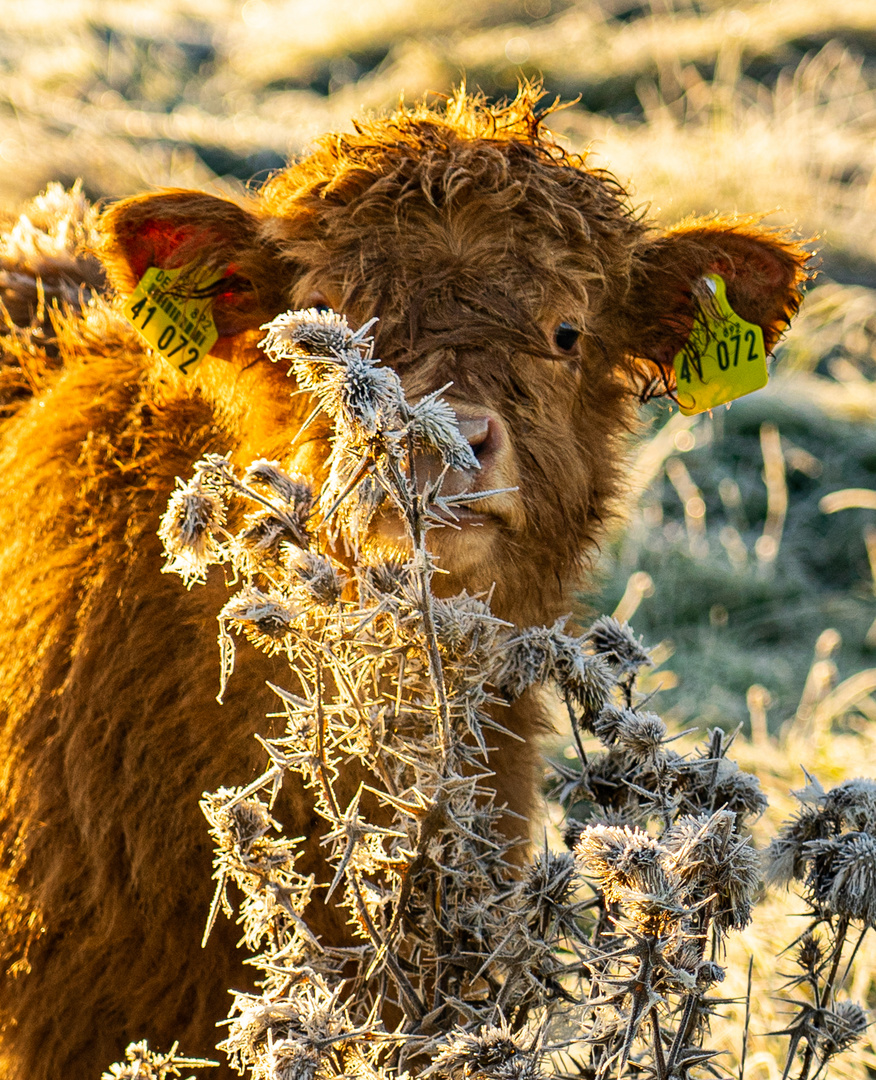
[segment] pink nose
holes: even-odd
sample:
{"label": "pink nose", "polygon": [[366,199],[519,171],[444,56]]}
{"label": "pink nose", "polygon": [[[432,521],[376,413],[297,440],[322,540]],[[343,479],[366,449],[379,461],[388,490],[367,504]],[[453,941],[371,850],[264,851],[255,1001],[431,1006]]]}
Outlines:
{"label": "pink nose", "polygon": [[444,463],[436,452],[426,452],[417,454],[417,475],[419,483],[434,482],[443,471],[444,477],[441,490],[444,495],[458,494],[476,489],[485,490],[493,486],[490,476],[499,459],[502,436],[500,425],[496,420],[487,415],[466,416],[457,414],[457,421],[461,434],[468,442],[479,465],[479,469],[451,470],[444,473]]}
{"label": "pink nose", "polygon": [[458,425],[461,433],[469,443],[478,461],[482,468],[487,467],[498,448],[499,438],[498,425],[489,417],[485,416],[469,417],[458,417]]}

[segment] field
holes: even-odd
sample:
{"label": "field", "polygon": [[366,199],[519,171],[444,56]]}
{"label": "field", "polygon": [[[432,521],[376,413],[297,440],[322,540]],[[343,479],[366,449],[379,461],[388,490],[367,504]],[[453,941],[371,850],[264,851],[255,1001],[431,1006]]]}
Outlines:
{"label": "field", "polygon": [[[648,406],[634,448],[630,508],[600,555],[594,588],[581,599],[579,617],[616,610],[657,650],[658,665],[648,679],[662,714],[677,727],[742,726],[735,757],[762,780],[772,806],[754,831],[763,843],[793,808],[788,788],[804,786],[802,765],[827,787],[848,776],[876,775],[876,210],[876,5],[870,0],[650,0],[445,0],[331,0],[318,6],[303,0],[117,0],[3,0],[0,45],[0,208],[9,212],[52,180],[81,181],[91,198],[115,198],[153,185],[198,186],[229,193],[258,182],[325,130],[348,127],[353,114],[449,90],[462,80],[494,99],[513,93],[520,78],[542,77],[547,92],[571,103],[551,119],[554,130],[632,187],[636,201],[666,224],[692,213],[762,213],[768,223],[790,227],[819,251],[820,269],[795,323],[778,350],[769,388],[714,414],[685,420],[665,402]],[[773,955],[793,938],[786,915],[803,907],[791,896],[767,900],[729,958],[728,998],[746,994],[747,951],[754,955],[755,1014],[745,1076],[781,1077],[781,1042],[763,1036],[784,1026]],[[852,997],[876,1006],[876,949],[868,940],[859,953]],[[745,1006],[728,1005],[732,1023],[713,1022],[727,1068],[735,1071]],[[861,1051],[831,1063],[832,1076],[864,1077],[876,1070],[876,1054],[868,1032]],[[549,750],[562,760],[565,742],[557,737]]]}

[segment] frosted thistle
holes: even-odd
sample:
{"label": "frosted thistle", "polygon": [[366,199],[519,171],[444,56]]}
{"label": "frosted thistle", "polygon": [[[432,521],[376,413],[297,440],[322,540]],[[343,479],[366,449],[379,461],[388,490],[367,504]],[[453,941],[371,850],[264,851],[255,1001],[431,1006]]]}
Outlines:
{"label": "frosted thistle", "polygon": [[227,603],[219,615],[220,626],[224,629],[229,626],[243,631],[249,639],[264,647],[270,652],[275,650],[289,633],[300,613],[299,609],[292,607],[287,597],[278,591],[264,592],[254,586],[246,586]]}
{"label": "frosted thistle", "polygon": [[574,850],[582,872],[595,880],[607,903],[617,904],[640,932],[651,935],[666,933],[687,911],[682,882],[669,864],[668,853],[660,843],[641,830],[598,825],[583,829]]}
{"label": "frosted thistle", "polygon": [[389,368],[375,366],[375,362],[356,352],[345,355],[344,362],[322,365],[317,373],[312,365],[308,367],[306,379],[300,380],[303,388],[312,390],[326,410],[330,412],[342,426],[357,435],[374,436],[380,428],[400,426],[400,386],[397,375]]}
{"label": "frosted thistle", "polygon": [[314,504],[314,496],[311,486],[300,477],[293,477],[283,470],[276,461],[270,461],[266,459],[258,459],[247,467],[243,477],[244,484],[263,484],[288,505],[293,507],[306,520]]}
{"label": "frosted thistle", "polygon": [[622,623],[610,616],[603,616],[594,623],[586,636],[594,652],[613,666],[621,677],[635,674],[643,667],[651,664],[650,655],[626,623]]}
{"label": "frosted thistle", "polygon": [[576,718],[576,723],[588,726],[606,703],[615,685],[615,680],[605,663],[599,658],[587,654],[583,647],[587,639],[572,637],[562,631],[563,620],[559,620],[551,627],[529,627],[507,642],[502,662],[495,676],[496,685],[512,698],[516,698],[531,686],[551,681],[555,683],[559,691],[582,710],[582,716]]}
{"label": "frosted thistle", "polygon": [[284,544],[306,542],[306,534],[299,530],[290,528],[289,519],[272,511],[261,511],[247,516],[245,527],[235,536],[235,544],[241,549],[242,559],[250,573],[263,569],[262,560],[270,559],[275,562],[279,562]]}
{"label": "frosted thistle", "polygon": [[268,333],[261,344],[272,360],[296,358],[302,354],[338,356],[355,346],[357,337],[350,329],[346,317],[333,311],[322,311],[313,308],[286,312],[262,327]]}
{"label": "frosted thistle", "polygon": [[455,470],[477,470],[481,467],[468,441],[461,435],[453,409],[438,396],[443,389],[420,400],[410,411],[410,424],[416,447],[434,450],[448,467]]}
{"label": "frosted thistle", "polygon": [[822,812],[850,830],[859,831],[866,831],[876,835],[876,781],[866,778],[855,778],[842,783],[833,788],[819,799]]}
{"label": "frosted thistle", "polygon": [[371,323],[354,334],[349,331],[345,318],[334,313],[284,313],[263,328],[269,330],[262,344],[271,360],[286,359],[300,389],[311,392],[323,410],[334,419],[338,432],[366,438],[377,434],[378,430],[401,427],[402,394],[398,377],[391,368],[383,367],[372,357],[372,340],[364,335]]}
{"label": "frosted thistle", "polygon": [[193,475],[193,480],[201,485],[202,489],[224,495],[243,490],[228,456],[213,453],[209,453],[195,463]]}
{"label": "frosted thistle", "polygon": [[[439,391],[409,406],[395,373],[375,360],[367,326],[354,333],[340,315],[310,311],[285,315],[268,325],[265,346],[323,411],[331,445],[322,491],[315,492],[275,461],[259,458],[241,476],[228,458],[206,454],[168,517],[168,541],[198,552],[197,570],[210,561],[226,561],[242,584],[219,614],[223,689],[233,667],[235,634],[242,633],[264,651],[289,659],[288,680],[278,671],[265,771],[245,788],[206,795],[203,805],[215,843],[215,893],[209,921],[231,906],[233,882],[243,894],[236,907],[241,939],[254,953],[257,993],[237,993],[223,1048],[233,1067],[257,1080],[394,1080],[416,1075],[461,1080],[540,1080],[549,1025],[573,1019],[583,1077],[639,1075],[676,1080],[713,1068],[704,1040],[716,1000],[706,994],[725,974],[716,960],[724,934],[747,923],[757,883],[756,856],[739,829],[765,802],[756,781],[726,757],[731,740],[716,730],[692,759],[667,748],[667,727],[643,702],[635,681],[649,654],[625,624],[604,617],[580,638],[565,632],[564,623],[519,629],[494,618],[485,596],[436,597],[431,588],[436,562],[426,543],[427,528],[440,516],[440,494],[412,483],[419,454],[469,472],[478,462]],[[858,781],[826,793],[812,783],[802,797],[802,817],[778,841],[777,863],[808,876],[826,944],[795,985],[814,1002],[795,1029],[819,1061],[849,1045],[866,1020],[835,1000],[833,983],[848,922],[872,918],[874,784]],[[497,807],[486,746],[512,740],[500,703],[543,685],[558,690],[570,714],[578,760],[554,766],[556,789],[585,824],[568,823],[572,854],[543,851],[525,866],[502,807]],[[305,786],[313,826],[304,840],[288,840],[274,826],[277,792],[290,772]],[[385,505],[408,532],[395,557],[382,562],[368,526]],[[337,911],[336,932],[323,943],[308,929],[307,918],[328,903]],[[587,745],[592,730],[605,748]]]}
{"label": "frosted thistle", "polygon": [[648,712],[641,713],[609,704],[603,708],[594,722],[593,729],[598,738],[607,745],[616,745],[628,754],[631,761],[644,765],[655,761],[661,753],[667,733],[666,725],[656,714]]}
{"label": "frosted thistle", "polygon": [[830,1058],[851,1048],[862,1036],[869,1025],[867,1013],[855,1002],[843,1001],[824,1014],[819,1045],[820,1056],[823,1063],[827,1062]]}
{"label": "frosted thistle", "polygon": [[222,550],[215,538],[214,531],[225,524],[225,507],[218,495],[204,488],[200,480],[196,478],[185,485],[177,479],[177,488],[173,493],[159,527],[158,534],[164,545],[167,559],[163,567],[163,572],[180,574],[187,588],[197,582],[203,582],[210,566],[223,560]]}
{"label": "frosted thistle", "polygon": [[544,937],[553,925],[560,926],[572,937],[577,937],[579,930],[575,917],[578,913],[577,896],[583,885],[580,864],[570,852],[554,852],[546,849],[537,853],[527,870],[521,886],[519,904],[520,916],[531,928]]}
{"label": "frosted thistle", "polygon": [[806,845],[805,854],[809,867],[805,882],[808,895],[813,905],[826,915],[859,921],[870,927],[876,926],[876,838],[869,833],[857,832],[811,841]]}
{"label": "frosted thistle", "polygon": [[146,1040],[127,1045],[125,1052],[125,1061],[116,1063],[103,1073],[101,1080],[168,1080],[181,1076],[182,1070],[215,1066],[217,1062],[204,1059],[187,1058],[177,1054],[178,1043],[174,1043],[166,1054],[150,1050]]}
{"label": "frosted thistle", "polygon": [[810,977],[819,969],[824,957],[824,952],[820,938],[812,929],[803,934],[799,942],[796,952],[796,962]]}
{"label": "frosted thistle", "polygon": [[284,551],[284,562],[293,582],[293,586],[301,600],[326,606],[331,606],[339,602],[348,579],[344,573],[326,556],[287,545]]}
{"label": "frosted thistle", "polygon": [[[845,820],[868,820],[871,785],[871,781],[849,781],[827,794],[815,778],[810,777],[806,788],[793,793],[803,807],[799,813],[783,825],[767,850],[765,874],[767,883],[786,886],[793,880],[803,880],[817,847],[812,846],[819,841],[830,841]],[[830,861],[829,844],[824,850],[824,857]],[[815,886],[816,893],[820,893],[822,888]]]}
{"label": "frosted thistle", "polygon": [[[284,1063],[305,1080],[310,1066],[316,1060],[332,1077],[343,1072],[342,1064],[345,1043],[354,1033],[348,1014],[338,997],[318,977],[309,982],[302,982],[290,988],[289,993],[281,998],[243,994],[236,995],[228,1035],[220,1047],[228,1054],[231,1065],[241,1073],[250,1068],[253,1080],[279,1080],[278,1075],[270,1070],[273,1063]],[[274,1047],[283,1047],[282,1053],[276,1055]]]}
{"label": "frosted thistle", "polygon": [[450,1080],[539,1080],[543,1075],[540,1064],[542,1054],[539,1035],[530,1029],[515,1032],[504,1022],[499,1025],[486,1025],[474,1032],[456,1031],[441,1043],[432,1064],[422,1075],[446,1077]]}
{"label": "frosted thistle", "polygon": [[220,701],[234,668],[236,649],[230,630],[242,632],[247,639],[270,655],[280,652],[288,643],[288,638],[302,612],[300,607],[293,606],[291,599],[275,589],[265,592],[249,584],[242,589],[223,607],[218,616],[221,673],[220,678]]}
{"label": "frosted thistle", "polygon": [[667,862],[684,885],[690,905],[708,905],[704,910],[718,932],[744,928],[750,921],[752,908],[760,879],[760,861],[748,838],[737,834],[735,815],[724,809],[711,815],[685,816],[678,819],[663,835],[662,842],[671,854]]}
{"label": "frosted thistle", "polygon": [[736,762],[726,756],[731,741],[719,728],[708,733],[706,745],[691,759],[676,758],[669,754],[669,762],[674,774],[681,812],[695,815],[705,810],[726,809],[735,813],[740,824],[763,813],[767,805],[767,800],[755,775],[741,771]]}
{"label": "frosted thistle", "polygon": [[436,636],[448,660],[465,660],[473,664],[487,664],[493,656],[497,634],[508,625],[491,614],[488,603],[464,593],[449,600],[436,599],[434,603],[434,616]]}

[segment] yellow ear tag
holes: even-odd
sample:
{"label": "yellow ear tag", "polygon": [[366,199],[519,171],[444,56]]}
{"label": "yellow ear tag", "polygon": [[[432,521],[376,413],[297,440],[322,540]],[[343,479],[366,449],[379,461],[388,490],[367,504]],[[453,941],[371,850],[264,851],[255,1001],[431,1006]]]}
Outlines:
{"label": "yellow ear tag", "polygon": [[208,287],[216,281],[214,272],[206,273],[194,263],[177,269],[163,269],[152,267],[148,269],[122,308],[125,316],[144,341],[184,375],[192,375],[219,336],[212,314],[213,299]]}
{"label": "yellow ear tag", "polygon": [[766,385],[768,381],[763,333],[761,328],[744,320],[733,311],[727,298],[725,282],[721,276],[712,273],[703,279],[712,295],[701,307],[686,346],[674,358],[678,401],[681,412],[688,415],[699,413],[747,394]]}

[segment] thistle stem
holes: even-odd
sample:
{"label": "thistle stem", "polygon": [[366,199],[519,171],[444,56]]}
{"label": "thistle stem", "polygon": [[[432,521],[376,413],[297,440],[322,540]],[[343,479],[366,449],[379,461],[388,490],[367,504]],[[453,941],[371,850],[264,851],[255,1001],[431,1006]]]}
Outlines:
{"label": "thistle stem", "polygon": [[[848,930],[850,920],[846,917],[841,917],[838,924],[829,974],[825,982],[820,998],[816,997],[816,1003],[821,1011],[826,1009],[830,1000],[841,960],[842,951]],[[796,1080],[808,1080],[809,1074],[814,1057],[814,1048],[812,1042],[807,1041],[800,1072]]]}

